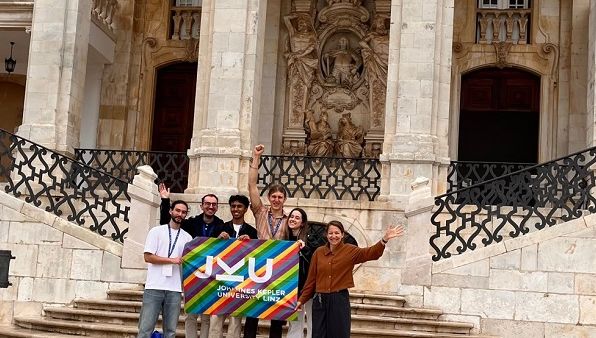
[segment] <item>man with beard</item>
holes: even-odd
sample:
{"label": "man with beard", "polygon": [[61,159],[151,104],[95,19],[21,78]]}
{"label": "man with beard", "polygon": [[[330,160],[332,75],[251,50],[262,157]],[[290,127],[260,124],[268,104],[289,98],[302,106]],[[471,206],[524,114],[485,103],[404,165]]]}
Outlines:
{"label": "man with beard", "polygon": [[168,338],[174,338],[176,334],[176,329],[180,312],[182,286],[180,266],[182,259],[182,255],[185,244],[192,240],[191,236],[185,231],[181,229],[181,224],[188,212],[188,207],[185,202],[178,200],[173,203],[169,211],[170,222],[152,228],[147,235],[144,250],[144,260],[148,263],[147,276],[139,322],[139,329],[138,338],[149,338],[154,330],[160,313],[162,313],[163,335]]}
{"label": "man with beard", "polygon": [[[223,221],[215,215],[218,209],[218,199],[216,195],[212,194],[208,194],[202,197],[200,207],[203,212],[196,216],[194,216],[182,221],[181,228],[190,234],[192,238],[201,237],[212,237],[217,238],[221,232],[232,233],[233,229],[225,225]],[[160,216],[160,222],[168,222],[170,216],[167,212],[170,202],[169,197],[170,191],[162,182],[159,186],[159,192],[161,197]],[[187,338],[197,338],[197,314],[187,314],[185,322],[185,333]],[[210,316],[203,314],[201,317],[201,323],[200,338],[208,338],[210,322]]]}

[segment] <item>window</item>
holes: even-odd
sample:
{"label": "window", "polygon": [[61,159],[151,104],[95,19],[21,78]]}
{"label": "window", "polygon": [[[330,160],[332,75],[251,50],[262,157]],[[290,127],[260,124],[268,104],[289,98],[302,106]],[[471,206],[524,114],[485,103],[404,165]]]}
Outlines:
{"label": "window", "polygon": [[202,6],[202,0],[176,0],[175,2],[175,6],[186,7],[184,6],[189,6],[198,7]]}
{"label": "window", "polygon": [[478,8],[485,9],[526,9],[530,8],[530,0],[478,0]]}

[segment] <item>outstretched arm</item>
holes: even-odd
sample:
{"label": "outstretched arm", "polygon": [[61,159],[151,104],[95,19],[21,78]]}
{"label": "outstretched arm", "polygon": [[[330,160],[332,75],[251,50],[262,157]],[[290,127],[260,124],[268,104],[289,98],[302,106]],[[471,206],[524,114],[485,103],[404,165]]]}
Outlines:
{"label": "outstretched arm", "polygon": [[386,245],[388,241],[394,238],[402,236],[405,232],[405,228],[401,225],[393,227],[389,225],[386,231],[381,240],[372,246],[364,248],[357,248],[353,257],[355,264],[363,263],[371,260],[375,260],[381,257],[384,251]]}
{"label": "outstretched arm", "polygon": [[260,158],[264,151],[264,146],[261,144],[255,146],[253,150],[253,154],[251,163],[249,165],[248,182],[248,186],[249,196],[251,204],[251,209],[255,210],[260,208],[262,205],[257,185],[258,175],[258,170],[260,162]]}

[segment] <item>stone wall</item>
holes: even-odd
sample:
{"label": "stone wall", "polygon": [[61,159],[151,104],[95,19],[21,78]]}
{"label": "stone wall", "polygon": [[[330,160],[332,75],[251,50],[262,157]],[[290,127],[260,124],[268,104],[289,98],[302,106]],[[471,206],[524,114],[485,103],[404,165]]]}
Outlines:
{"label": "stone wall", "polygon": [[504,338],[523,337],[594,337],[596,333],[596,215],[591,215],[524,236],[437,262],[432,264],[431,282],[427,285],[403,286],[400,291],[408,296],[410,303],[442,309],[445,313],[444,319],[471,321],[482,333],[497,335]]}
{"label": "stone wall", "polygon": [[122,245],[35,207],[0,191],[0,250],[11,250],[16,259],[10,262],[9,280],[13,285],[5,289],[0,289],[0,323],[9,323],[13,316],[40,315],[43,305],[68,304],[75,298],[106,298],[106,290],[138,287],[145,279],[145,270],[120,269]]}

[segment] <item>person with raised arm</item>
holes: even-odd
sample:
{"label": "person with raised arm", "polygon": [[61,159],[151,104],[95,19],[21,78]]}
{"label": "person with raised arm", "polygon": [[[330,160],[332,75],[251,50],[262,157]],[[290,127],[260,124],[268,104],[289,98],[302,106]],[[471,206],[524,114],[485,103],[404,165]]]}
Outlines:
{"label": "person with raised arm", "polygon": [[393,227],[389,226],[382,238],[372,246],[363,248],[343,242],[345,232],[343,224],[338,221],[330,221],[326,229],[328,244],[320,247],[313,254],[306,282],[297,304],[297,310],[301,309],[303,304],[314,297],[312,306],[313,328],[312,338],[349,338],[351,327],[351,311],[348,288],[354,287],[353,270],[355,265],[380,258],[389,240],[404,235],[404,226]]}
{"label": "person with raised arm", "polygon": [[[259,144],[254,147],[252,157],[249,165],[248,182],[249,197],[259,239],[269,239],[288,240],[288,230],[287,225],[288,217],[283,208],[287,198],[285,186],[279,184],[272,184],[269,188],[267,195],[269,206],[266,206],[262,203],[257,185],[258,173],[258,169],[262,155],[265,149],[263,145]],[[258,326],[258,318],[247,318],[244,330],[244,338],[255,338]],[[276,320],[272,320],[269,336],[271,338],[281,338],[284,321]]]}

